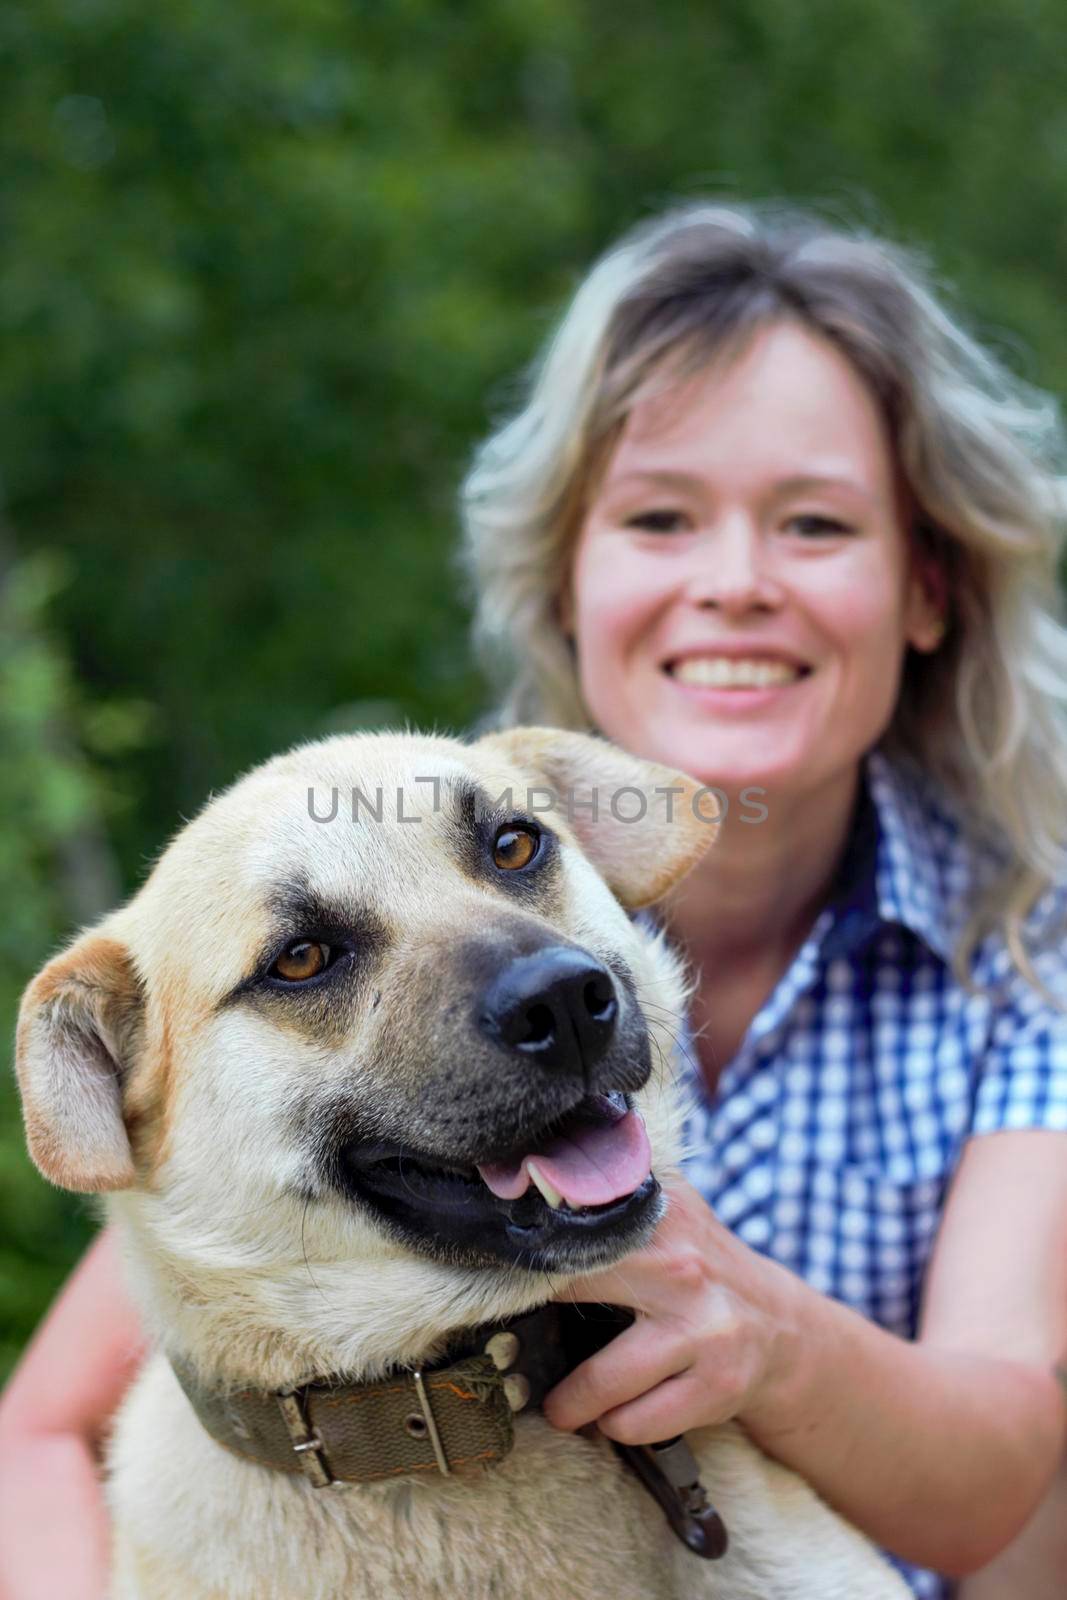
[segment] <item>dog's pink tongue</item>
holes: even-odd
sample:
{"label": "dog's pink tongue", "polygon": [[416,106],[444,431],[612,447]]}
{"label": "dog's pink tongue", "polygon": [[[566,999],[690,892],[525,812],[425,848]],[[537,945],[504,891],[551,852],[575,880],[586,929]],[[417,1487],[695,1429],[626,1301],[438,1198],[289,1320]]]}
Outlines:
{"label": "dog's pink tongue", "polygon": [[548,1144],[543,1150],[531,1151],[517,1162],[487,1163],[477,1169],[490,1190],[500,1198],[514,1199],[524,1194],[532,1182],[526,1166],[533,1158],[540,1172],[572,1209],[604,1204],[634,1192],[651,1173],[651,1151],[645,1127],[637,1113],[630,1111],[614,1122],[581,1124]]}

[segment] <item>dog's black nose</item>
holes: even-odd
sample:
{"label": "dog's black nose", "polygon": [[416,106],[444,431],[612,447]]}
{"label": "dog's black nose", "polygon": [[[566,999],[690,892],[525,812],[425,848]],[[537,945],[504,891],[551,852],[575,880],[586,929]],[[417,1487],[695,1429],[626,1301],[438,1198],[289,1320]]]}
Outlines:
{"label": "dog's black nose", "polygon": [[479,1011],[479,1025],[494,1040],[542,1065],[583,1078],[605,1052],[614,1034],[619,1007],[609,971],[583,950],[556,945],[513,960],[487,985]]}

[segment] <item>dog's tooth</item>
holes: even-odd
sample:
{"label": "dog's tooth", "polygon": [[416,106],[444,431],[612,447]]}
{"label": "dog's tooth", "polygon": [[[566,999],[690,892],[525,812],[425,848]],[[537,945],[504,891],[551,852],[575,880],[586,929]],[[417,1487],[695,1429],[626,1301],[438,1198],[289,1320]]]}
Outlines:
{"label": "dog's tooth", "polygon": [[564,1203],[563,1197],[540,1171],[535,1162],[527,1160],[526,1169],[532,1181],[542,1195],[547,1204],[554,1210],[559,1209]]}

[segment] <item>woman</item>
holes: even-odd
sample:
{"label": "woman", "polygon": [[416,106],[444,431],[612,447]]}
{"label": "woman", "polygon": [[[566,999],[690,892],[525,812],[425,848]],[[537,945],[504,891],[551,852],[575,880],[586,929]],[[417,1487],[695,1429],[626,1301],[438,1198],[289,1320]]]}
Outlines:
{"label": "woman", "polygon": [[536,375],[524,410],[483,447],[465,494],[482,641],[511,651],[513,718],[596,728],[637,753],[683,767],[723,792],[727,814],[718,844],[665,913],[700,974],[693,1005],[694,1157],[653,1250],[575,1291],[638,1309],[636,1325],[556,1390],[549,1419],[637,1443],[732,1416],[904,1562],[917,1596],[948,1592],[924,1567],[966,1573],[994,1555],[1030,1516],[1062,1455],[1066,1417],[1053,1369],[1067,1344],[1067,1017],[1031,980],[1067,994],[1067,966],[1055,942],[1067,807],[1066,634],[1050,612],[1055,589],[1054,413],[1039,397],[1027,397],[953,324],[901,253],[797,217],[693,205],[634,231],[586,279]]}
{"label": "woman", "polygon": [[[1023,398],[948,320],[900,255],[810,224],[734,208],[688,207],[627,238],[589,275],[543,364],[525,410],[482,450],[465,495],[483,641],[509,641],[517,663],[508,716],[597,728],[634,750],[689,769],[724,792],[727,818],[712,858],[663,913],[700,972],[686,1053],[702,1095],[691,1121],[696,1150],[653,1251],[579,1287],[581,1295],[637,1307],[635,1327],[556,1389],[547,1410],[561,1428],[594,1420],[618,1439],[655,1439],[700,1423],[738,1415],[768,1451],[798,1468],[867,1532],[906,1559],[917,1596],[949,1592],[919,1567],[972,1570],[1014,1536],[1051,1480],[1067,1424],[1053,1365],[1067,1346],[1067,1022],[1029,979],[1062,985],[1060,956],[1046,941],[1061,864],[1067,749],[1056,695],[1067,650],[1051,605],[1055,548],[1047,414]],[[136,1361],[137,1324],[119,1295],[105,1235],[39,1336],[5,1402],[5,1433],[22,1458],[3,1490],[10,1595],[99,1595],[103,1543],[91,1448]],[[27,1533],[46,1502],[67,1545]],[[42,1496],[33,1466],[45,1458],[68,1476]],[[98,1570],[76,1586],[90,1550]],[[46,1394],[69,1367],[69,1391]]]}

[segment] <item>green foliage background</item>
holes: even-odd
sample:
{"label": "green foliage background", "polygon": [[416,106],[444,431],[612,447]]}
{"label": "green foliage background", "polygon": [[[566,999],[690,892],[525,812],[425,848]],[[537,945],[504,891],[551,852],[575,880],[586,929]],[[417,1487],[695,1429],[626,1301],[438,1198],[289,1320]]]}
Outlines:
{"label": "green foliage background", "polygon": [[[37,0],[0,9],[0,301],[3,522],[0,528],[0,1028],[9,1039],[19,987],[55,943],[133,884],[176,822],[240,769],[300,736],[399,717],[462,726],[482,705],[452,563],[455,486],[467,456],[588,260],[623,226],[670,198],[711,192],[810,199],[928,249],[984,334],[1036,383],[1067,389],[1067,341],[1060,307],[1067,277],[1067,22],[1061,0],[658,0],[227,0]],[[9,1364],[94,1225],[88,1204],[50,1191],[27,1163],[10,1075],[5,1072],[0,1129],[0,1360]]]}

